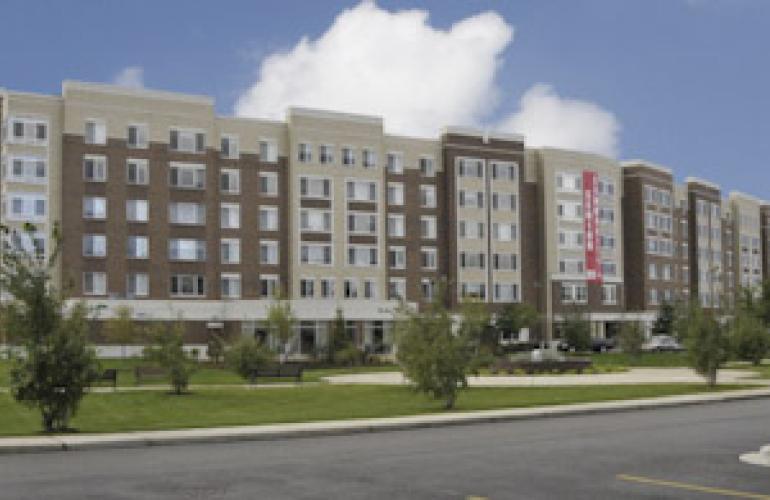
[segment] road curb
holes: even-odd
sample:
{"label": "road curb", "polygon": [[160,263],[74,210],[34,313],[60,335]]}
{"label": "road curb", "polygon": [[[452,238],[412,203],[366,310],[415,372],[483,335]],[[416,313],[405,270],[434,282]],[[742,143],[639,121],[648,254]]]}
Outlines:
{"label": "road curb", "polygon": [[764,398],[770,397],[770,388],[731,391],[712,394],[695,394],[642,399],[538,407],[422,415],[386,418],[345,420],[249,426],[101,434],[81,434],[8,438],[0,438],[0,454],[30,453],[113,448],[130,448],[175,445],[243,441],[263,441],[294,438],[348,435],[366,433],[472,424],[559,417],[599,413],[607,413],[693,405]]}

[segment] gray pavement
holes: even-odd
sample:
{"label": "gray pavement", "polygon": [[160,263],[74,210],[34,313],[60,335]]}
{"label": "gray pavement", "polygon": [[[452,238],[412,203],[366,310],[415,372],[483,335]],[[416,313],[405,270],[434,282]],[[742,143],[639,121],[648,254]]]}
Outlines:
{"label": "gray pavement", "polygon": [[258,442],[230,443],[0,456],[0,498],[19,499],[55,498],[63,500],[88,498],[109,499],[191,499],[356,498],[386,499],[409,498],[464,499],[475,496],[496,499],[578,499],[727,498],[770,498],[770,475],[767,468],[740,463],[737,456],[770,441],[770,399],[670,408],[366,434]]}

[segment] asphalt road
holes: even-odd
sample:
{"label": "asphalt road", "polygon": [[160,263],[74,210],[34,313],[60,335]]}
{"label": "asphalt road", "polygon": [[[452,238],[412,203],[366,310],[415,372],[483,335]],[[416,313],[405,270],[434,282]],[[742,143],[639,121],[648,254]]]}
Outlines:
{"label": "asphalt road", "polygon": [[97,450],[0,456],[0,499],[138,499],[255,499],[296,498],[311,499],[406,498],[465,499],[470,497],[539,499],[720,498],[770,498],[770,468],[740,464],[736,456],[770,442],[770,399],[654,410],[346,436],[296,439],[278,441],[176,446],[119,450]]}

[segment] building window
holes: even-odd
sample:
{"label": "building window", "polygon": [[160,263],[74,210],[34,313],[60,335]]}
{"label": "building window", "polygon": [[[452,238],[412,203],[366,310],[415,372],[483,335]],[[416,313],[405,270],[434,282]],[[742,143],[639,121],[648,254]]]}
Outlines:
{"label": "building window", "polygon": [[518,164],[514,162],[498,162],[496,161],[491,163],[492,179],[496,180],[515,181],[517,177]]}
{"label": "building window", "polygon": [[319,146],[319,162],[322,164],[330,164],[334,162],[334,149],[332,145],[325,144]]}
{"label": "building window", "polygon": [[170,131],[169,146],[170,150],[174,151],[192,153],[203,153],[206,147],[205,140],[205,133],[193,130],[171,129]]}
{"label": "building window", "polygon": [[344,279],[344,299],[354,299],[358,297],[358,280],[352,279]]}
{"label": "building window", "polygon": [[320,232],[327,233],[332,231],[332,214],[330,210],[312,209],[300,209],[300,230],[307,232]]}
{"label": "building window", "polygon": [[517,203],[515,194],[501,193],[496,192],[492,194],[492,209],[498,211],[507,211],[512,212],[516,211]]}
{"label": "building window", "polygon": [[331,199],[331,180],[327,178],[315,177],[300,177],[300,194],[302,198],[323,199]]}
{"label": "building window", "polygon": [[220,189],[223,194],[240,194],[240,170],[236,169],[220,169]]}
{"label": "building window", "polygon": [[436,239],[437,235],[437,225],[435,216],[420,216],[420,230],[421,238],[426,239]]}
{"label": "building window", "polygon": [[483,239],[485,236],[485,225],[483,222],[460,220],[458,223],[458,237],[461,239]]}
{"label": "building window", "polygon": [[420,172],[423,177],[435,177],[435,168],[434,159],[431,157],[420,157],[419,160],[419,168]]}
{"label": "building window", "polygon": [[126,200],[126,220],[129,222],[148,222],[149,209],[147,200]]}
{"label": "building window", "polygon": [[482,251],[481,253],[475,252],[463,252],[465,251],[459,253],[458,259],[459,261],[459,267],[462,269],[485,269],[486,265],[485,259],[486,255]]}
{"label": "building window", "polygon": [[355,152],[353,148],[347,147],[343,147],[341,151],[342,155],[342,164],[345,166],[351,167],[355,165],[356,161]]}
{"label": "building window", "polygon": [[432,279],[428,278],[422,278],[421,281],[421,290],[422,296],[424,300],[429,301],[433,300],[435,293],[435,283]]}
{"label": "building window", "polygon": [[277,147],[274,141],[267,140],[263,140],[259,142],[259,151],[260,161],[264,162],[273,163],[277,162]]}
{"label": "building window", "polygon": [[359,267],[375,267],[378,263],[378,250],[376,246],[356,245],[348,245],[348,265]]}
{"label": "building window", "polygon": [[426,270],[433,270],[437,269],[437,249],[433,247],[422,247],[420,251],[421,255],[421,267]]}
{"label": "building window", "polygon": [[222,264],[240,264],[240,239],[236,238],[223,238],[220,242],[220,256]]}
{"label": "building window", "polygon": [[278,193],[278,177],[277,173],[271,172],[262,172],[259,174],[259,178],[260,194],[267,196],[276,196]]}
{"label": "building window", "polygon": [[347,181],[347,195],[348,201],[352,201],[377,202],[377,183],[373,181]]}
{"label": "building window", "polygon": [[561,299],[562,303],[568,303],[585,304],[587,301],[587,285],[580,283],[562,283],[561,288]]}
{"label": "building window", "polygon": [[387,217],[387,229],[389,237],[397,238],[401,238],[405,237],[405,218],[403,214],[389,214]]}
{"label": "building window", "polygon": [[8,161],[9,168],[6,172],[6,177],[9,181],[18,182],[32,183],[36,184],[45,183],[47,179],[47,162],[45,158],[37,157],[10,157]]}
{"label": "building window", "polygon": [[390,278],[389,282],[388,299],[391,300],[405,300],[406,296],[406,278]]}
{"label": "building window", "polygon": [[205,184],[206,172],[205,165],[201,164],[190,164],[171,162],[169,170],[169,186],[182,189],[205,189]]}
{"label": "building window", "polygon": [[505,254],[495,253],[492,257],[492,264],[494,270],[503,271],[513,271],[517,270],[517,254]]}
{"label": "building window", "polygon": [[320,286],[321,298],[333,298],[335,294],[334,289],[334,283],[335,283],[334,279],[328,278],[324,278],[320,280]]}
{"label": "building window", "polygon": [[148,129],[146,125],[142,124],[135,124],[133,125],[129,125],[127,131],[127,145],[129,148],[140,149],[146,149],[148,146]]}
{"label": "building window", "polygon": [[481,191],[476,191],[460,190],[458,193],[458,202],[460,207],[471,208],[484,208],[484,193]]}
{"label": "building window", "polygon": [[236,229],[240,228],[240,205],[237,203],[222,203],[220,206],[220,227],[224,229]]}
{"label": "building window", "polygon": [[436,208],[437,204],[436,191],[436,187],[432,185],[421,185],[420,188],[420,200],[422,208]]}
{"label": "building window", "polygon": [[221,296],[224,298],[236,299],[241,297],[241,275],[238,273],[223,273],[220,277],[220,286]]}
{"label": "building window", "polygon": [[88,120],[85,124],[85,143],[95,145],[105,145],[107,141],[106,124],[101,120]]}
{"label": "building window", "polygon": [[89,295],[93,296],[106,295],[106,273],[102,272],[85,272],[83,275],[83,291],[84,295]]}
{"label": "building window", "polygon": [[604,284],[601,288],[601,296],[602,304],[607,305],[617,305],[617,286]]}
{"label": "building window", "polygon": [[83,246],[82,253],[84,257],[105,257],[107,252],[106,236],[102,234],[87,234],[83,236]]}
{"label": "building window", "polygon": [[496,222],[492,224],[492,233],[495,240],[500,241],[515,241],[517,238],[517,228],[516,224],[505,224]]}
{"label": "building window", "polygon": [[315,279],[300,279],[300,298],[314,298],[314,291]]}
{"label": "building window", "polygon": [[201,297],[205,295],[205,278],[203,275],[195,274],[177,274],[171,276],[170,285],[170,292],[171,296]]}
{"label": "building window", "polygon": [[460,294],[462,298],[473,298],[482,300],[486,300],[486,286],[484,283],[474,282],[462,282],[460,289]]}
{"label": "building window", "polygon": [[362,166],[365,168],[376,168],[377,164],[377,157],[376,152],[370,149],[363,149],[362,154]]}
{"label": "building window", "polygon": [[260,287],[260,296],[265,298],[274,297],[278,296],[279,286],[279,280],[278,276],[274,275],[260,275],[259,281]]}
{"label": "building window", "polygon": [[484,160],[465,158],[458,160],[457,173],[458,177],[484,178]]}
{"label": "building window", "polygon": [[403,183],[392,183],[388,183],[387,190],[387,196],[388,204],[394,206],[402,206],[404,203],[404,188]]}
{"label": "building window", "polygon": [[127,276],[127,283],[126,292],[128,298],[145,297],[149,296],[149,275],[146,273],[129,273]]}
{"label": "building window", "polygon": [[83,162],[83,179],[90,182],[105,182],[107,179],[107,160],[105,156],[101,155],[85,155]]}
{"label": "building window", "polygon": [[389,152],[387,155],[387,169],[388,173],[393,174],[403,174],[403,154],[399,152]]}
{"label": "building window", "polygon": [[223,135],[220,140],[220,154],[222,158],[233,159],[238,159],[240,155],[239,150],[239,141],[238,136],[230,135]]}
{"label": "building window", "polygon": [[39,195],[23,193],[9,193],[4,196],[8,198],[5,204],[6,217],[10,220],[21,221],[44,221],[46,216],[47,199],[45,195]]}
{"label": "building window", "polygon": [[169,204],[169,221],[173,224],[196,225],[201,225],[205,224],[206,216],[205,206],[201,203],[185,202],[173,202]]}
{"label": "building window", "polygon": [[519,293],[518,284],[512,283],[494,283],[493,288],[493,301],[498,302],[507,303],[519,301]]}
{"label": "building window", "polygon": [[312,148],[310,144],[304,143],[300,143],[298,146],[298,159],[300,162],[307,163],[312,161]]}
{"label": "building window", "polygon": [[176,261],[206,261],[206,240],[188,239],[169,239],[169,259]]}
{"label": "building window", "polygon": [[332,248],[331,244],[314,244],[308,243],[300,245],[300,263],[311,265],[323,265],[327,266],[332,264]]}
{"label": "building window", "polygon": [[149,240],[147,236],[128,236],[127,241],[127,257],[135,259],[149,259]]}
{"label": "building window", "polygon": [[348,219],[348,232],[354,234],[362,234],[371,235],[376,234],[377,228],[377,214],[366,212],[350,212],[347,217]]}
{"label": "building window", "polygon": [[107,209],[106,199],[103,197],[85,197],[83,200],[83,217],[87,219],[97,219],[101,220],[106,219]]}
{"label": "building window", "polygon": [[269,240],[260,240],[259,253],[260,264],[265,265],[278,265],[279,261],[279,245],[277,241]]}
{"label": "building window", "polygon": [[128,184],[135,185],[147,185],[149,182],[149,169],[148,160],[144,159],[128,159],[126,163],[126,179]]}
{"label": "building window", "polygon": [[259,229],[262,231],[277,231],[279,227],[278,207],[266,206],[261,206],[259,209]]}
{"label": "building window", "polygon": [[388,264],[391,269],[404,269],[406,264],[406,250],[404,246],[390,246],[388,252]]}
{"label": "building window", "polygon": [[9,119],[11,132],[9,139],[11,143],[17,143],[35,145],[43,145],[47,144],[47,133],[48,125],[47,121],[38,119],[28,118],[13,118]]}

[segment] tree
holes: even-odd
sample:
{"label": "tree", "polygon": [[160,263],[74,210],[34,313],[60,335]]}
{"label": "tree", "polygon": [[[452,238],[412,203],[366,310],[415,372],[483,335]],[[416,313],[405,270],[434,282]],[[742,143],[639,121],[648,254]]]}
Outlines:
{"label": "tree", "polygon": [[473,358],[480,336],[478,316],[473,315],[459,325],[457,332],[453,332],[453,319],[439,297],[425,308],[425,312],[416,312],[403,305],[400,311],[401,319],[396,324],[396,334],[399,346],[397,358],[403,369],[406,376],[418,391],[437,399],[444,400],[446,409],[453,409],[459,387],[467,387],[466,374]]}
{"label": "tree", "polygon": [[704,311],[702,307],[696,302],[692,302],[684,311],[681,318],[674,323],[678,329],[677,334],[678,338],[684,339],[690,363],[697,373],[705,377],[708,385],[712,387],[716,385],[718,371],[728,358],[729,350],[729,339],[724,328],[718,321],[711,312]]}
{"label": "tree", "polygon": [[657,317],[652,327],[652,333],[659,335],[671,335],[673,331],[676,311],[674,305],[667,301],[662,303],[658,311]]}
{"label": "tree", "polygon": [[197,370],[197,363],[184,349],[183,339],[184,325],[180,319],[169,329],[160,324],[150,327],[148,334],[154,344],[145,348],[144,355],[146,359],[156,363],[168,371],[169,380],[174,394],[179,395],[183,394],[187,389],[190,377]]}
{"label": "tree", "polygon": [[296,322],[290,303],[284,299],[279,299],[268,308],[266,322],[269,331],[279,340],[281,353],[280,362],[284,363],[288,357],[291,348],[290,341],[294,334],[294,326]]}
{"label": "tree", "polygon": [[269,348],[253,338],[248,337],[242,338],[235,342],[225,355],[226,364],[242,378],[252,381],[256,370],[270,363],[273,358],[273,353]]}
{"label": "tree", "polygon": [[116,309],[115,316],[107,320],[105,326],[105,336],[109,339],[121,345],[121,357],[126,358],[126,344],[136,340],[137,330],[133,321],[131,308],[125,306],[121,306]]}
{"label": "tree", "polygon": [[645,340],[645,334],[643,329],[639,323],[635,322],[627,322],[622,325],[619,336],[619,344],[622,351],[628,353],[634,358],[638,358],[641,353],[642,346]]}
{"label": "tree", "polygon": [[591,340],[590,323],[583,315],[578,312],[573,312],[565,315],[561,325],[561,332],[563,341],[571,348],[577,351],[587,351],[591,349]]}
{"label": "tree", "polygon": [[770,280],[766,280],[761,285],[757,299],[755,301],[756,313],[766,328],[770,328]]}
{"label": "tree", "polygon": [[527,304],[519,303],[513,303],[505,306],[497,317],[495,322],[496,330],[495,349],[497,354],[499,354],[499,344],[498,337],[500,333],[518,334],[523,328],[534,328],[538,323],[539,319],[539,315],[536,309]]}
{"label": "tree", "polygon": [[730,324],[729,335],[732,346],[732,351],[737,358],[743,360],[750,361],[755,365],[759,365],[770,349],[770,333],[757,314],[755,309],[751,307],[751,302],[740,301],[733,318]]}
{"label": "tree", "polygon": [[207,349],[206,353],[209,360],[215,365],[219,365],[225,353],[225,341],[221,334],[214,333],[210,333],[207,342]]}
{"label": "tree", "polygon": [[330,363],[338,363],[343,361],[349,364],[354,364],[361,358],[361,353],[359,349],[355,347],[353,338],[351,338],[346,327],[346,323],[341,309],[337,308],[335,318],[329,331],[329,336],[327,344],[327,348],[328,352],[327,356]]}
{"label": "tree", "polygon": [[[4,239],[0,264],[0,287],[11,299],[5,308],[3,322],[6,331],[13,332],[23,351],[22,355],[13,355],[10,377],[11,395],[19,402],[29,407],[35,407],[40,411],[44,430],[50,432],[66,430],[88,388],[97,379],[99,367],[94,350],[87,342],[88,311],[81,302],[67,310],[63,296],[52,284],[52,270],[59,251],[59,236],[56,227],[51,239],[54,243],[51,256],[46,260],[32,249],[25,250],[21,238],[31,238],[36,229],[29,224],[22,234],[11,234],[10,242]],[[3,233],[8,234],[7,228],[2,228]]]}

